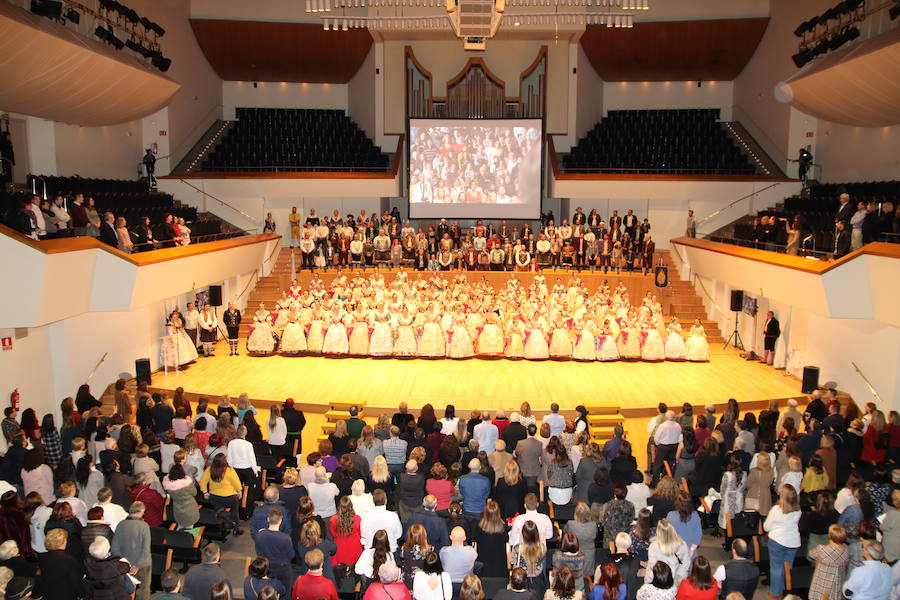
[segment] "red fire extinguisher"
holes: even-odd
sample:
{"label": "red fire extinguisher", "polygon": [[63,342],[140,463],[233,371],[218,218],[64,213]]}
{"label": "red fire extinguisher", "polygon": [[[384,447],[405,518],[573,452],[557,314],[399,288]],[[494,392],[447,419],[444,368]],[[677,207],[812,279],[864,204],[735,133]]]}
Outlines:
{"label": "red fire extinguisher", "polygon": [[20,394],[17,388],[12,392],[10,399],[11,406],[15,412],[19,410],[18,406],[20,398]]}

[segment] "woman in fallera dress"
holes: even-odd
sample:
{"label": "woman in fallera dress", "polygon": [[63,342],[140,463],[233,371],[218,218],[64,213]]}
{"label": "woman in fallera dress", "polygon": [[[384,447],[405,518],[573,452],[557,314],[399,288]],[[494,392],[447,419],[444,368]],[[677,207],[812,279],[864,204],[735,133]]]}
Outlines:
{"label": "woman in fallera dress", "polygon": [[250,335],[247,339],[247,352],[251,352],[254,354],[266,356],[275,352],[275,338],[272,329],[272,316],[266,309],[266,305],[260,301],[259,308],[253,316],[253,323],[250,327]]}
{"label": "woman in fallera dress", "polygon": [[168,340],[163,340],[161,351],[161,361],[163,365],[169,368],[185,365],[194,361],[198,358],[198,353],[196,347],[184,330],[183,323],[177,312],[173,311],[170,316],[167,325]]}
{"label": "woman in fallera dress", "polygon": [[307,351],[307,342],[303,327],[299,321],[300,315],[299,311],[291,313],[288,323],[284,327],[279,346],[281,354],[296,355]]}
{"label": "woman in fallera dress", "polygon": [[526,332],[526,337],[524,349],[524,358],[531,360],[545,360],[549,358],[549,347],[544,327],[541,323],[541,317],[533,318]]}
{"label": "woman in fallera dress", "polygon": [[370,340],[369,352],[371,356],[378,357],[388,357],[393,354],[394,336],[391,314],[387,307],[379,306],[376,311],[374,319],[372,334]]}
{"label": "woman in fallera dress", "polygon": [[349,344],[345,322],[345,315],[337,304],[328,316],[328,327],[325,334],[322,349],[323,354],[335,356],[346,356],[349,351]]}
{"label": "woman in fallera dress", "polygon": [[629,317],[627,321],[624,318],[622,321],[623,325],[619,339],[619,353],[621,359],[633,361],[641,359],[641,355],[640,332],[633,317]]}
{"label": "woman in fallera dress", "polygon": [[277,312],[277,316],[273,326],[276,330],[281,331],[286,326],[290,319],[293,304],[293,300],[287,295],[287,292],[282,292],[282,296],[276,304]]}
{"label": "woman in fallera dress", "polygon": [[440,323],[440,317],[431,306],[426,314],[425,319],[419,339],[417,356],[425,358],[438,358],[446,356],[446,346],[445,335]]}
{"label": "woman in fallera dress", "polygon": [[504,355],[504,337],[503,332],[499,325],[499,317],[493,312],[488,314],[486,321],[482,327],[477,339],[477,354],[481,357],[499,357]]}
{"label": "woman in fallera dress", "polygon": [[619,360],[619,355],[616,336],[611,327],[611,320],[605,319],[603,328],[597,338],[597,360],[607,362]]}
{"label": "woman in fallera dress", "polygon": [[504,356],[508,359],[517,360],[524,358],[525,348],[525,327],[524,322],[521,316],[517,315],[506,325],[506,343],[504,352]]}
{"label": "woman in fallera dress", "polygon": [[414,318],[410,315],[408,307],[404,306],[397,320],[396,338],[394,342],[393,355],[397,357],[404,358],[414,357],[417,352],[416,332],[413,326]]}
{"label": "woman in fallera dress", "polygon": [[704,329],[699,319],[696,319],[693,326],[691,328],[689,337],[686,344],[686,357],[688,361],[700,362],[709,361],[709,348]]}
{"label": "woman in fallera dress", "polygon": [[448,330],[449,340],[447,354],[448,358],[459,359],[471,358],[475,354],[472,341],[465,323],[465,316],[460,305],[457,306],[452,316],[451,326]]}
{"label": "woman in fallera dress", "polygon": [[673,316],[670,323],[667,328],[667,336],[665,346],[666,361],[684,361],[686,358],[686,347],[682,332],[682,326],[678,321],[677,317]]}
{"label": "woman in fallera dress", "polygon": [[369,327],[368,316],[362,306],[358,304],[355,310],[351,313],[352,329],[349,335],[349,355],[357,357],[369,356]]}
{"label": "woman in fallera dress", "polygon": [[313,307],[311,315],[311,319],[307,329],[307,349],[310,354],[321,354],[324,342],[325,322],[322,309],[317,303],[313,303]]}
{"label": "woman in fallera dress", "polygon": [[586,362],[597,360],[597,338],[593,321],[586,319],[577,330],[575,343],[573,353],[574,360]]}
{"label": "woman in fallera dress", "polygon": [[565,318],[560,315],[556,320],[551,336],[549,347],[549,354],[551,358],[558,359],[567,359],[572,358],[572,340]]}
{"label": "woman in fallera dress", "polygon": [[643,361],[656,362],[661,361],[665,359],[665,348],[659,330],[659,324],[656,317],[649,317],[645,322],[642,334],[644,337],[641,352],[641,357]]}

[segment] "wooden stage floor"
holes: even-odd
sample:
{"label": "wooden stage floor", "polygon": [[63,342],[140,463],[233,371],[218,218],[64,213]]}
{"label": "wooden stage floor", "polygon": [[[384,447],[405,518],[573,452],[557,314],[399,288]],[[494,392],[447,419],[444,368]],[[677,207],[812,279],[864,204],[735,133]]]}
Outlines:
{"label": "wooden stage floor", "polygon": [[180,373],[154,373],[151,387],[172,390],[181,385],[188,393],[215,398],[226,393],[234,397],[244,392],[267,408],[266,400],[280,402],[289,396],[306,405],[321,405],[325,411],[330,401],[351,399],[365,402],[370,417],[380,408],[393,413],[400,402],[407,402],[412,410],[430,402],[440,411],[448,402],[464,412],[476,408],[515,410],[525,400],[536,410],[545,412],[554,401],[567,411],[579,404],[608,400],[619,401],[625,410],[651,408],[663,401],[674,407],[688,401],[697,406],[723,403],[731,396],[742,402],[799,396],[800,380],[763,364],[741,359],[736,351],[714,346],[710,363],[647,363],[639,362],[587,363],[546,361],[542,362],[497,360],[409,360],[271,356],[267,357],[229,356],[226,343],[218,343],[215,357],[200,359]]}

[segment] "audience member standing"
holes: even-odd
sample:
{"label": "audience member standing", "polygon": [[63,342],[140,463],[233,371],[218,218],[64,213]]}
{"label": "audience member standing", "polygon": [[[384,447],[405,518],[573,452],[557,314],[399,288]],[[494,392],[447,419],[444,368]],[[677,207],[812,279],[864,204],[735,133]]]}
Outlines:
{"label": "audience member standing", "polygon": [[150,595],[151,571],[151,539],[149,526],[143,519],[145,508],[144,502],[136,501],[130,505],[127,518],[119,523],[115,531],[111,547],[111,552],[127,560],[138,571],[134,574],[140,583],[137,588],[135,598],[141,600],[147,600]]}
{"label": "audience member standing", "polygon": [[224,582],[230,590],[231,584],[225,571],[220,564],[221,553],[219,545],[212,541],[201,550],[201,564],[192,566],[185,576],[183,590],[184,595],[193,600],[210,600],[210,591],[214,585]]}

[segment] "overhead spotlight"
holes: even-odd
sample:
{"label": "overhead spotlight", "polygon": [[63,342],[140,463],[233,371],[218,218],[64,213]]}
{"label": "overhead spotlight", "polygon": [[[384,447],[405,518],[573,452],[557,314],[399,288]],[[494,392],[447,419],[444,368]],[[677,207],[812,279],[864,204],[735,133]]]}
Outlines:
{"label": "overhead spotlight", "polygon": [[156,34],[160,37],[161,37],[165,35],[166,30],[161,27],[158,23],[153,22],[152,24],[151,22],[151,27]]}
{"label": "overhead spotlight", "polygon": [[30,7],[31,12],[50,19],[58,20],[62,20],[62,2],[57,0],[32,0]]}
{"label": "overhead spotlight", "polygon": [[163,57],[161,58],[153,58],[151,61],[154,67],[158,68],[161,72],[167,72],[171,64],[171,59]]}
{"label": "overhead spotlight", "polygon": [[108,11],[115,10],[115,7],[118,3],[111,0],[100,0],[100,4],[101,8]]}
{"label": "overhead spotlight", "polygon": [[65,17],[66,19],[74,24],[80,24],[80,14],[74,9],[69,8],[67,11]]}
{"label": "overhead spotlight", "polygon": [[797,68],[803,68],[807,64],[813,59],[813,55],[812,51],[807,48],[802,48],[798,53],[793,55],[792,59]]}
{"label": "overhead spotlight", "polygon": [[145,17],[141,17],[139,22],[140,22],[143,27],[147,30],[151,30],[153,24],[150,20]]}
{"label": "overhead spotlight", "polygon": [[889,16],[891,20],[896,20],[900,15],[900,0],[896,4],[889,9]]}
{"label": "overhead spotlight", "polygon": [[815,27],[816,20],[814,19],[811,21],[807,21],[800,24],[794,31],[794,35],[798,37],[802,37],[808,32]]}
{"label": "overhead spotlight", "polygon": [[127,39],[124,45],[129,49],[136,52],[143,54],[143,47],[132,39]]}
{"label": "overhead spotlight", "polygon": [[120,50],[125,47],[125,43],[121,39],[117,38],[113,33],[109,33],[106,40],[109,43],[118,50]]}
{"label": "overhead spotlight", "polygon": [[94,35],[98,38],[105,41],[109,32],[108,30],[101,26],[98,26],[95,30]]}

